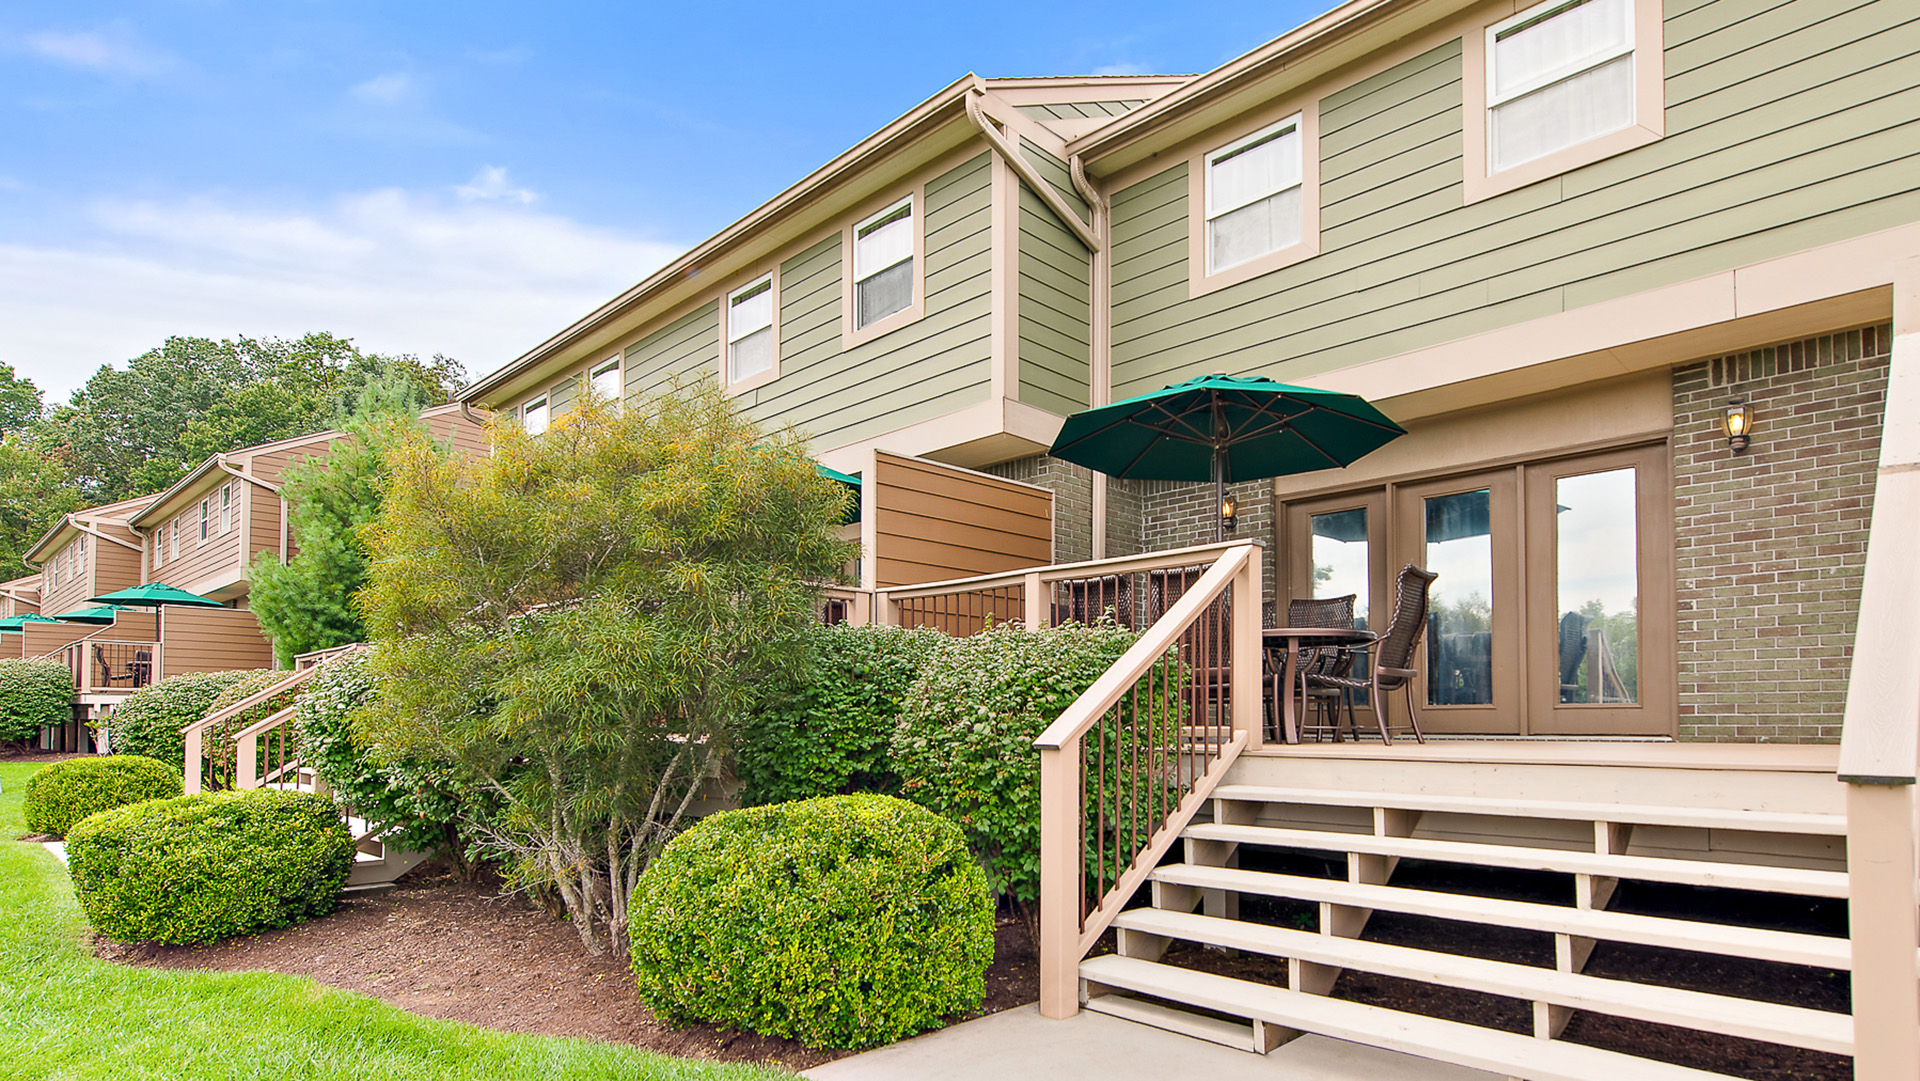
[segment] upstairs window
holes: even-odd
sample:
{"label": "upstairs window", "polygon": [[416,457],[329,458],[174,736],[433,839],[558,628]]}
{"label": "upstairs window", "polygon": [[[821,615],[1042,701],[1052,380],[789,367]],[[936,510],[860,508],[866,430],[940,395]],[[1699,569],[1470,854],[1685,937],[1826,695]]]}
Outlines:
{"label": "upstairs window", "polygon": [[[729,295],[727,302],[727,380],[729,384],[739,383],[771,370],[775,363],[772,276],[767,276]],[[909,233],[906,266],[910,271],[911,253],[911,237]],[[896,307],[881,314],[890,314]]]}
{"label": "upstairs window", "polygon": [[222,488],[221,502],[222,520],[221,533],[230,533],[234,525],[233,482],[230,482]]}
{"label": "upstairs window", "polygon": [[524,430],[530,435],[542,434],[548,427],[548,399],[544,395],[526,403],[522,408],[522,421]]}
{"label": "upstairs window", "polygon": [[1632,126],[1636,119],[1634,4],[1629,0],[1551,0],[1487,28],[1488,171],[1496,173]]}
{"label": "upstairs window", "polygon": [[1304,213],[1301,115],[1297,114],[1207,155],[1205,183],[1208,273],[1217,272],[1302,242]]}
{"label": "upstairs window", "polygon": [[169,533],[170,537],[170,549],[169,558],[178,558],[179,552],[179,543],[181,527],[181,520],[178,515],[171,524]]}
{"label": "upstairs window", "polygon": [[623,398],[621,363],[621,356],[617,354],[591,370],[589,376],[589,384],[594,395],[603,399],[617,403]]}
{"label": "upstairs window", "polygon": [[910,196],[854,226],[854,323],[856,328],[863,328],[913,305],[915,236],[913,198]]}
{"label": "upstairs window", "polygon": [[155,531],[153,536],[152,567],[156,570],[165,563],[165,529],[164,525]]}
{"label": "upstairs window", "polygon": [[211,497],[202,499],[199,507],[200,513],[199,538],[200,542],[204,543],[210,535]]}

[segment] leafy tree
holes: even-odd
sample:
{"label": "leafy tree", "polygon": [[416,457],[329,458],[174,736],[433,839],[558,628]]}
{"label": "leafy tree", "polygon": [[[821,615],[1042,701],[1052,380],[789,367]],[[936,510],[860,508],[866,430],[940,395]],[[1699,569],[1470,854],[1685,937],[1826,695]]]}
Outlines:
{"label": "leafy tree", "polygon": [[817,475],[796,434],[759,432],[716,388],[679,390],[621,412],[594,400],[535,437],[507,424],[493,431],[495,455],[480,461],[452,461],[415,434],[397,450],[385,506],[367,534],[373,562],[363,601],[383,684],[363,723],[376,754],[448,756],[500,801],[498,813],[469,825],[482,848],[504,857],[518,886],[557,891],[588,951],[626,951],[627,902],[642,869],[679,826],[728,751],[751,686],[791,668],[799,652],[789,644],[812,619],[819,588],[853,553],[835,536],[844,496]]}
{"label": "leafy tree", "polygon": [[279,663],[288,666],[295,655],[367,640],[367,631],[352,599],[367,582],[368,552],[360,531],[374,519],[382,504],[390,455],[409,437],[425,431],[405,409],[417,405],[410,382],[389,379],[363,387],[354,416],[343,425],[348,437],[334,443],[326,455],[306,459],[289,470],[281,488],[289,507],[289,528],[299,545],[293,557],[283,564],[275,552],[260,552],[251,569],[250,605],[264,630],[273,638]]}
{"label": "leafy tree", "polygon": [[17,377],[11,365],[0,364],[0,438],[23,430],[42,414],[44,406],[42,393],[30,379]]}
{"label": "leafy tree", "polygon": [[79,508],[84,503],[78,487],[58,464],[45,458],[17,434],[0,439],[0,580],[28,573],[22,558],[26,550],[61,516]]}

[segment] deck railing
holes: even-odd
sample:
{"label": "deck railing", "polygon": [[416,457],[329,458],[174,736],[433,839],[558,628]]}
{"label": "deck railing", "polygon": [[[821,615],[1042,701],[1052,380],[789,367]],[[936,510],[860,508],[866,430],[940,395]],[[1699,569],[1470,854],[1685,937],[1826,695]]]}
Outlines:
{"label": "deck railing", "polygon": [[159,645],[154,642],[86,638],[65,645],[49,656],[64,663],[72,674],[76,693],[85,694],[101,691],[132,690],[149,685],[157,668]]}
{"label": "deck railing", "polygon": [[293,713],[291,705],[227,738],[233,743],[233,757],[229,760],[226,746],[221,745],[223,725],[249,711],[300,688],[321,670],[317,665],[292,671],[268,687],[216,711],[181,729],[185,744],[184,783],[187,793],[228,788],[259,788],[264,778],[280,779],[298,773],[299,759],[290,724]]}

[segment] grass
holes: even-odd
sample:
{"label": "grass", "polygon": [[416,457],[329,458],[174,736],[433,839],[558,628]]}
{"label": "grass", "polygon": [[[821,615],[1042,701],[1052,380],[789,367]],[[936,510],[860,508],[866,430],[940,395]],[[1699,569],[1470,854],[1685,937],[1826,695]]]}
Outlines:
{"label": "grass", "polygon": [[506,1034],[462,1024],[421,1018],[358,994],[328,988],[308,979],[269,974],[193,973],[120,966],[95,959],[81,944],[88,929],[63,869],[41,846],[12,840],[24,832],[21,805],[25,781],[37,765],[0,762],[0,1065],[6,1076],[21,1079],[147,1081],[301,1078],[305,1081],[384,1079],[633,1079],[637,1081],[766,1081],[793,1076],[771,1068],[693,1062],[627,1047],[579,1040]]}

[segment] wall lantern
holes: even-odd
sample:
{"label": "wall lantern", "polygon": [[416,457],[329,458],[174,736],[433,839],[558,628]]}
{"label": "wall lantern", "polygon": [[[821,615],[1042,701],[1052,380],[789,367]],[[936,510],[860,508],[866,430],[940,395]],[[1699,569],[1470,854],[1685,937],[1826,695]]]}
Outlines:
{"label": "wall lantern", "polygon": [[1228,532],[1234,531],[1237,523],[1237,502],[1233,494],[1226,494],[1220,509],[1223,529]]}
{"label": "wall lantern", "polygon": [[1734,453],[1744,452],[1749,446],[1751,429],[1753,425],[1753,412],[1751,404],[1743,398],[1736,397],[1729,402],[1723,417],[1723,427],[1727,437],[1729,446]]}

